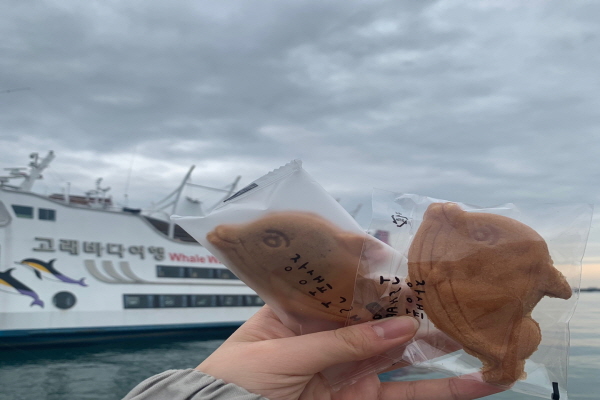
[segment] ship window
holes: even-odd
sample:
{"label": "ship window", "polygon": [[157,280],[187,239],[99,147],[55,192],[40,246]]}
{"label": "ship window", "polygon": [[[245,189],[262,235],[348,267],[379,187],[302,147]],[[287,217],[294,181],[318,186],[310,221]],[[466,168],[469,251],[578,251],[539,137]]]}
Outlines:
{"label": "ship window", "polygon": [[65,310],[71,308],[75,305],[76,301],[76,297],[70,292],[65,291],[61,291],[56,294],[53,298],[53,303],[57,308]]}
{"label": "ship window", "polygon": [[238,279],[231,271],[224,269],[216,269],[215,272],[215,277],[219,279]]}
{"label": "ship window", "polygon": [[14,211],[16,216],[20,218],[33,218],[33,208],[28,206],[14,205],[12,205],[13,211]]}
{"label": "ship window", "polygon": [[215,269],[207,268],[189,267],[173,266],[157,265],[157,277],[172,278],[183,278],[206,279],[211,279],[215,277]]}
{"label": "ship window", "polygon": [[262,306],[265,304],[263,300],[258,296],[254,295],[247,295],[245,296],[244,297],[244,305],[247,306]]}
{"label": "ship window", "polygon": [[124,297],[124,308],[154,308],[154,295],[137,295],[133,294],[129,295],[127,293]]}
{"label": "ship window", "polygon": [[157,277],[176,278],[184,278],[185,276],[185,267],[171,266],[157,265]]}
{"label": "ship window", "polygon": [[190,299],[189,304],[190,307],[214,307],[216,304],[216,297],[213,295],[190,295]]}
{"label": "ship window", "polygon": [[53,209],[49,209],[39,208],[38,211],[38,217],[40,220],[44,220],[55,221],[56,219],[56,211]]}
{"label": "ship window", "polygon": [[[145,309],[168,308],[189,308],[212,307],[258,307],[264,305],[263,299],[255,295],[215,295],[205,294],[201,295],[193,294],[156,294],[152,295],[144,294],[124,294],[123,299],[124,309]],[[73,299],[69,304],[75,304]]]}
{"label": "ship window", "polygon": [[165,308],[186,307],[187,305],[187,295],[158,295],[158,308]]}
{"label": "ship window", "polygon": [[224,307],[239,306],[243,305],[243,299],[241,296],[231,295],[218,295],[217,298],[217,302],[218,306]]}
{"label": "ship window", "polygon": [[214,270],[210,268],[202,268],[188,267],[190,268],[186,268],[186,277],[191,278],[197,278],[210,279],[214,277]]}

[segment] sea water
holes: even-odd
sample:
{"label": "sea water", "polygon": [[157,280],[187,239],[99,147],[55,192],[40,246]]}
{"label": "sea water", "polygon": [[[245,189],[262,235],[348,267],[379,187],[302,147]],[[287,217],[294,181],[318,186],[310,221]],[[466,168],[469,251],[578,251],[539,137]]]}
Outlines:
{"label": "sea water", "polygon": [[[194,338],[169,338],[121,341],[94,345],[64,347],[49,349],[17,349],[0,346],[0,400],[71,400],[111,400],[120,399],[136,384],[148,377],[168,369],[193,368],[214,351],[223,342],[223,337],[216,339],[214,334],[204,333]],[[600,392],[595,385],[600,377],[600,293],[581,293],[576,313],[570,322],[571,336],[569,378],[569,400],[600,399]],[[438,377],[415,368],[404,368],[381,376],[383,380],[402,381]],[[532,400],[540,398],[511,392],[498,394],[487,398],[491,400],[514,399]]]}

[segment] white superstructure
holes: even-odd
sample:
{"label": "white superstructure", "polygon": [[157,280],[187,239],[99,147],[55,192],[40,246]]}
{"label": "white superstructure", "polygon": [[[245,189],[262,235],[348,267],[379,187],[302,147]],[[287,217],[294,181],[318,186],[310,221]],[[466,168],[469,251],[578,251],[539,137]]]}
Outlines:
{"label": "white superstructure", "polygon": [[[263,304],[261,299],[238,279],[207,251],[166,218],[151,217],[138,210],[114,208],[100,187],[84,196],[73,196],[68,193],[47,197],[31,192],[31,186],[54,156],[51,151],[43,160],[33,157],[29,170],[9,169],[9,176],[0,178],[0,342],[35,337],[34,341],[107,333],[238,325],[249,317]],[[191,169],[180,187],[169,196],[165,206],[176,205],[190,175]],[[234,191],[237,180],[222,195],[227,196]],[[20,185],[11,185],[18,178],[22,181]]]}

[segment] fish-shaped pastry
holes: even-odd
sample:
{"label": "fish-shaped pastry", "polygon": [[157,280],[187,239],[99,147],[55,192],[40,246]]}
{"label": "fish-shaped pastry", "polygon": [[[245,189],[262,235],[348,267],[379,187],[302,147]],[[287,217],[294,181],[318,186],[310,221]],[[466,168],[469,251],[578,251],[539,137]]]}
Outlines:
{"label": "fish-shaped pastry", "polygon": [[[350,314],[356,319],[360,310],[352,310],[354,287],[363,246],[366,242],[372,253],[376,252],[377,243],[375,239],[370,239],[366,234],[344,231],[325,219],[313,213],[292,211],[270,213],[257,220],[244,224],[220,225],[206,235],[207,241],[219,251],[221,260],[243,281],[256,291],[262,298],[276,310],[282,309],[285,314],[295,316],[285,324],[298,333],[306,333],[343,326]],[[286,319],[285,315],[278,313],[281,319]]]}
{"label": "fish-shaped pastry", "polygon": [[86,287],[87,285],[84,281],[85,277],[78,280],[69,277],[63,274],[57,270],[54,266],[55,259],[45,262],[41,260],[33,258],[24,259],[17,263],[31,268],[39,279],[42,279],[42,273],[52,276],[62,282],[76,284]]}
{"label": "fish-shaped pastry", "polygon": [[424,283],[421,294],[424,311],[436,327],[463,345],[465,351],[481,360],[484,380],[490,383],[507,385],[525,377],[524,369],[525,361],[537,348],[541,340],[539,324],[531,316],[532,310],[544,296],[566,299],[571,298],[572,290],[565,278],[554,266],[546,243],[538,233],[528,226],[511,218],[488,213],[465,212],[456,203],[434,203],[429,206],[410,247],[408,257],[409,281]]}
{"label": "fish-shaped pastry", "polygon": [[42,308],[44,307],[44,303],[39,297],[36,292],[11,275],[14,268],[10,268],[5,271],[0,272],[0,288],[5,287],[11,288],[13,292],[30,297],[34,300],[29,306],[37,305]]}

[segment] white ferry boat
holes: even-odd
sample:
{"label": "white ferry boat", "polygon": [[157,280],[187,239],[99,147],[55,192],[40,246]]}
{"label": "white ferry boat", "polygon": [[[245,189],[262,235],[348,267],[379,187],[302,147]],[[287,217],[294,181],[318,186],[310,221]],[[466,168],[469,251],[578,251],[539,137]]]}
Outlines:
{"label": "white ferry boat", "polygon": [[[124,335],[179,330],[238,326],[256,311],[263,303],[261,299],[230,272],[214,257],[168,218],[184,202],[200,205],[199,201],[182,197],[183,188],[193,184],[189,181],[193,166],[178,188],[149,212],[115,206],[97,181],[97,188],[84,196],[67,193],[46,196],[32,192],[32,186],[55,156],[52,151],[42,160],[34,152],[29,168],[9,168],[7,176],[0,177],[0,345],[14,343],[29,344],[91,340]],[[237,180],[225,189],[205,188],[221,191],[220,198],[225,199],[235,192]]]}

